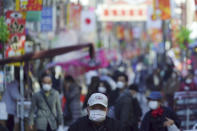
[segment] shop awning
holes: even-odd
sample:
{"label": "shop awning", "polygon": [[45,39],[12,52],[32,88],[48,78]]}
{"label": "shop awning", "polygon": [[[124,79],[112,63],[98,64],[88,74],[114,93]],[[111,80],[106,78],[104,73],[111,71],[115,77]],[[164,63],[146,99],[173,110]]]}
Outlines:
{"label": "shop awning", "polygon": [[89,44],[83,44],[72,46],[63,47],[59,48],[53,49],[42,51],[31,53],[26,54],[21,56],[10,57],[5,59],[0,60],[0,65],[3,65],[11,63],[20,62],[24,62],[37,59],[50,58],[51,58],[55,56],[67,53],[78,50],[85,48],[89,48],[89,54],[92,59],[94,56],[94,48],[92,43],[87,43]]}

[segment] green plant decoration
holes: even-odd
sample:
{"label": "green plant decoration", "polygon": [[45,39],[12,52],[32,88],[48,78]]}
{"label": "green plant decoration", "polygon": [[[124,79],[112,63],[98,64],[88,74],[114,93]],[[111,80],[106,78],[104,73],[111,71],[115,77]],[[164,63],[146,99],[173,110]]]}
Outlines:
{"label": "green plant decoration", "polygon": [[8,41],[9,37],[9,31],[4,19],[4,17],[0,17],[0,43],[4,43]]}
{"label": "green plant decoration", "polygon": [[182,26],[179,31],[177,35],[176,36],[177,41],[180,46],[181,49],[186,49],[188,46],[192,41],[190,38],[191,31],[185,27]]}

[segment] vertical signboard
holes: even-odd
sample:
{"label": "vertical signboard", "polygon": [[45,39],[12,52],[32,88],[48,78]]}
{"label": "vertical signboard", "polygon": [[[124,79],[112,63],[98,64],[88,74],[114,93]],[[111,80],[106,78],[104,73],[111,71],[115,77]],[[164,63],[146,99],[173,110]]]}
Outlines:
{"label": "vertical signboard", "polygon": [[24,50],[25,40],[26,36],[25,38],[25,29],[26,19],[25,21],[26,14],[21,12],[11,11],[7,11],[6,14],[6,22],[8,26],[8,28],[10,32],[10,36],[6,49],[6,57],[12,56],[21,55],[21,54]]}
{"label": "vertical signboard", "polygon": [[68,8],[67,13],[67,25],[68,23],[71,27],[72,28],[79,29],[80,27],[80,22],[79,21],[81,16],[82,6],[79,4],[74,4],[72,3],[68,5],[67,10]]}
{"label": "vertical signboard", "polygon": [[53,30],[53,11],[52,7],[43,7],[43,9],[41,15],[41,32],[49,32]]}
{"label": "vertical signboard", "polygon": [[157,20],[155,19],[159,18],[163,20],[166,20],[171,18],[171,11],[170,0],[153,0],[153,6],[154,12],[152,18],[153,20]]}
{"label": "vertical signboard", "polygon": [[195,15],[197,18],[197,0],[195,0]]}

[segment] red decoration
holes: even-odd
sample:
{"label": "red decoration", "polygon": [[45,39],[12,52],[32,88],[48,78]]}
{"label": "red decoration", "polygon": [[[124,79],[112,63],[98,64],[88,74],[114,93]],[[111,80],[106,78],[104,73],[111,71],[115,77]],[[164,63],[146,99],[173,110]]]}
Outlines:
{"label": "red decoration", "polygon": [[134,15],[134,11],[132,10],[130,10],[130,15],[133,16]]}
{"label": "red decoration", "polygon": [[141,17],[143,15],[143,11],[141,10],[138,11],[138,12]]}
{"label": "red decoration", "polygon": [[122,10],[122,15],[125,16],[126,12],[125,14],[125,10]]}
{"label": "red decoration", "polygon": [[109,11],[108,10],[104,10],[104,15],[107,16],[109,15]]}
{"label": "red decoration", "polygon": [[113,10],[113,15],[117,16],[117,10]]}
{"label": "red decoration", "polygon": [[[5,52],[6,52],[6,57],[8,57],[10,51],[14,50],[15,51],[19,51],[24,49],[25,45],[25,35],[26,37],[25,26],[26,22],[25,15],[24,13],[15,11],[7,11],[6,14],[6,19],[8,23],[6,24],[8,24],[8,28],[10,32],[10,37],[8,43],[7,48]],[[13,46],[12,48],[12,44],[16,44]]]}
{"label": "red decoration", "polygon": [[28,0],[27,10],[31,10],[36,11],[42,10],[42,0]]}
{"label": "red decoration", "polygon": [[86,24],[90,24],[91,22],[90,18],[86,18],[85,20]]}

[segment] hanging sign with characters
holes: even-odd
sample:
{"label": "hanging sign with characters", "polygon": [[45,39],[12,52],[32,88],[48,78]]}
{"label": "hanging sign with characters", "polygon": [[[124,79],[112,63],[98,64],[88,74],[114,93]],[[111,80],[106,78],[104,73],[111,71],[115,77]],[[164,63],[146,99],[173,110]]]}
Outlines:
{"label": "hanging sign with characters", "polygon": [[24,51],[25,43],[25,25],[26,23],[25,18],[26,14],[24,13],[13,11],[7,11],[6,14],[6,22],[8,26],[8,28],[10,32],[10,37],[8,43],[6,47],[6,57],[22,55]]}

